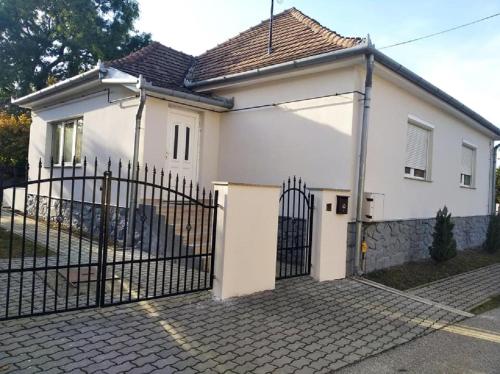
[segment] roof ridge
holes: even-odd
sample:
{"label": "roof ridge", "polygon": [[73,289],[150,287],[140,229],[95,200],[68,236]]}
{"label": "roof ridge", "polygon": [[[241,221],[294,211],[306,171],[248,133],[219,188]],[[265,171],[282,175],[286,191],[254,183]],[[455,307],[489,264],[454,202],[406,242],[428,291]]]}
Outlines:
{"label": "roof ridge", "polygon": [[[246,29],[240,32],[234,36],[218,44],[213,47],[208,49],[204,52],[199,55],[195,56],[196,59],[211,50],[229,43],[243,34],[245,34],[260,27],[265,24],[269,23],[269,18],[263,20],[257,24]],[[291,8],[287,9],[273,16],[273,18],[275,18],[279,16],[281,16],[296,8]]]}
{"label": "roof ridge", "polygon": [[359,37],[347,37],[340,34],[334,31],[323,25],[314,19],[301,12],[301,11],[294,7],[290,8],[285,11],[288,12],[295,18],[311,29],[314,32],[322,36],[326,39],[331,42],[339,43],[345,47],[351,46],[353,41],[360,41],[363,39]]}

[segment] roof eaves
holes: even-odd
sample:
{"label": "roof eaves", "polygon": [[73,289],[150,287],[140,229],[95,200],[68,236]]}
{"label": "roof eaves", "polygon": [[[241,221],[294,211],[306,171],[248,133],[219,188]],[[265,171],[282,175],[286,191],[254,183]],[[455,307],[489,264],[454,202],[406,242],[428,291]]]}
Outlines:
{"label": "roof eaves", "polygon": [[98,79],[102,67],[98,66],[88,71],[73,77],[67,79],[32,93],[16,99],[11,98],[11,103],[19,106],[23,106],[43,98],[79,85],[83,83]]}
{"label": "roof eaves", "polygon": [[199,103],[207,105],[224,109],[232,109],[234,105],[234,101],[232,98],[228,98],[217,96],[213,96],[201,95],[195,92],[189,92],[173,89],[160,87],[147,83],[145,87],[146,91],[155,92],[163,95],[175,97],[180,99]]}
{"label": "roof eaves", "polygon": [[363,39],[361,43],[353,47],[340,49],[330,52],[281,63],[237,73],[207,79],[199,81],[193,81],[185,80],[184,85],[189,88],[198,88],[211,85],[230,83],[254,78],[269,74],[285,72],[295,69],[338,60],[366,53],[368,47],[368,43],[367,39]]}
{"label": "roof eaves", "polygon": [[374,55],[375,60],[395,73],[398,74],[427,92],[438,98],[463,114],[464,114],[478,123],[488,130],[500,137],[500,129],[482,116],[459,101],[439,88],[389,57],[375,48],[370,48],[370,50]]}

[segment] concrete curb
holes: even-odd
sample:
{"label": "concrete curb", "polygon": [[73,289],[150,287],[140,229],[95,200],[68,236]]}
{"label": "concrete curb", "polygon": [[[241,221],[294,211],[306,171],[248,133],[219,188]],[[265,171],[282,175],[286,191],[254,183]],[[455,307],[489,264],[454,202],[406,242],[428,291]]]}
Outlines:
{"label": "concrete curb", "polygon": [[381,289],[406,298],[409,299],[439,308],[458,315],[469,318],[475,316],[474,314],[457,309],[446,305],[435,302],[431,300],[427,299],[401,291],[395,289],[360,277],[353,277],[352,279],[356,281],[376,288]]}
{"label": "concrete curb", "polygon": [[465,272],[457,274],[447,277],[443,278],[424,284],[411,288],[406,290],[406,292],[410,292],[418,290],[444,281],[453,279],[459,277],[471,274],[491,268],[500,267],[500,263],[496,263],[489,265],[485,266]]}

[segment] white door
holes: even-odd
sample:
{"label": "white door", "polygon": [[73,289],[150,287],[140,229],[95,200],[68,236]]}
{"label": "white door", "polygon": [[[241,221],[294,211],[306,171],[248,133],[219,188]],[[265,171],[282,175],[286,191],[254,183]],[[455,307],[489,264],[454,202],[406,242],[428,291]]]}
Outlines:
{"label": "white door", "polygon": [[196,184],[197,180],[198,146],[198,117],[194,112],[193,114],[176,111],[169,111],[168,132],[168,142],[166,158],[166,169],[172,173],[173,179],[178,173],[180,182],[184,177],[187,182],[192,181]]}

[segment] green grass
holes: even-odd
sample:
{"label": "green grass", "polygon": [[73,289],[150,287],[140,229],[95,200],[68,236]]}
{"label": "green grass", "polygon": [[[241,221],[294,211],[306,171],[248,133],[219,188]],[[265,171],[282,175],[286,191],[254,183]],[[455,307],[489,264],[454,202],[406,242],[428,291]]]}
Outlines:
{"label": "green grass", "polygon": [[470,312],[474,314],[480,314],[498,308],[500,308],[500,295],[498,295],[488,299],[488,300],[472,309]]}
{"label": "green grass", "polygon": [[500,262],[500,251],[494,254],[490,254],[481,250],[467,250],[465,251],[459,251],[457,257],[442,263],[437,263],[430,259],[425,261],[415,262],[393,267],[386,269],[372,272],[367,274],[365,278],[401,290],[405,290],[451,276],[459,274]]}
{"label": "green grass", "polygon": [[[11,236],[10,232],[4,229],[0,228],[0,259],[5,259],[9,258],[10,244],[11,240]],[[23,250],[23,241],[20,235],[12,234],[12,258],[21,258]],[[33,256],[34,248],[35,247],[33,241],[26,239],[24,245],[24,256],[26,257]],[[45,256],[45,247],[38,244],[36,247],[37,256]],[[54,252],[49,250],[49,256],[54,254]]]}

